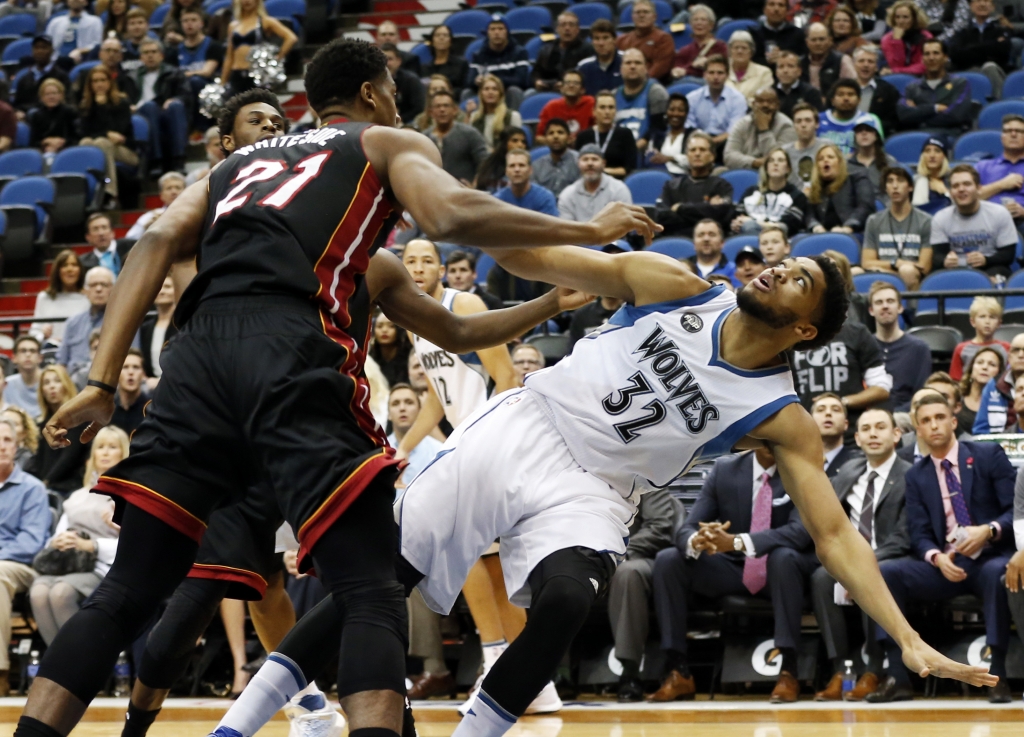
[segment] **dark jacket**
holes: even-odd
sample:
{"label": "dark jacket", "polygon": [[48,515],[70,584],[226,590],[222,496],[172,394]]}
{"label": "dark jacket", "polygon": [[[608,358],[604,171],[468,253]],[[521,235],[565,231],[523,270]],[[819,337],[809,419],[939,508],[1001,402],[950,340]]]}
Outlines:
{"label": "dark jacket", "polygon": [[403,68],[399,68],[394,76],[397,90],[396,97],[396,105],[404,124],[410,125],[415,117],[425,109],[425,89],[423,84],[417,76]]}
{"label": "dark jacket", "polygon": [[790,51],[802,56],[807,52],[805,40],[805,31],[788,22],[784,23],[781,29],[775,30],[769,28],[762,22],[750,30],[755,43],[754,62],[774,68],[766,59],[766,46],[770,43],[782,50]]}
{"label": "dark jacket", "polygon": [[[675,545],[680,551],[686,551],[686,541],[699,529],[699,522],[730,521],[729,534],[749,533],[752,519],[753,485],[753,451],[741,454],[722,457],[715,461],[687,518],[676,534]],[[775,473],[770,480],[773,499],[770,529],[749,534],[759,557],[766,555],[776,548],[785,547],[804,551],[811,547],[811,537],[802,523],[794,503],[784,489],[779,473]],[[729,552],[724,555],[739,557],[742,553]]]}
{"label": "dark jacket", "polygon": [[19,80],[14,90],[13,105],[16,109],[26,112],[39,104],[38,90],[42,81],[50,78],[59,80],[64,86],[65,90],[69,90],[71,86],[68,76],[58,65],[52,64],[36,81],[35,74],[27,73]]}
{"label": "dark jacket", "polygon": [[[69,432],[67,436],[71,443],[66,449],[52,449],[46,441],[39,442],[37,453],[33,457],[26,465],[25,471],[43,481],[49,489],[60,492],[65,496],[82,487],[86,463],[89,457],[91,445],[80,443],[81,428]],[[41,432],[49,417],[39,419],[39,428]]]}
{"label": "dark jacket", "polygon": [[953,35],[949,43],[950,58],[954,69],[965,70],[980,66],[987,62],[993,62],[1006,68],[1010,60],[1012,29],[1005,28],[997,22],[989,22],[980,32],[973,22]]}
{"label": "dark jacket", "polygon": [[28,121],[30,128],[30,147],[41,148],[42,140],[49,137],[58,137],[66,139],[66,146],[73,146],[77,141],[78,115],[75,109],[68,105],[63,103],[53,108],[40,106],[31,111],[28,117]]}
{"label": "dark jacket", "polygon": [[560,40],[556,39],[543,45],[540,49],[531,76],[531,82],[541,81],[551,85],[560,81],[564,72],[577,67],[580,61],[595,54],[593,47],[582,34],[568,48],[563,50],[560,44]]}
{"label": "dark jacket", "polygon": [[800,102],[806,102],[812,105],[820,112],[826,109],[825,103],[821,92],[806,81],[798,80],[788,92],[784,91],[780,83],[775,83],[775,90],[778,96],[780,105],[779,110],[792,120],[792,109]]}
{"label": "dark jacket", "polygon": [[469,63],[465,58],[450,53],[448,61],[443,64],[430,63],[423,68],[423,77],[428,78],[433,75],[438,74],[445,76],[449,80],[458,97],[459,92],[470,84],[469,75]]}
{"label": "dark jacket", "polygon": [[134,144],[130,105],[126,99],[122,99],[121,103],[117,105],[106,104],[102,105],[95,104],[80,111],[79,124],[79,137],[84,138],[92,138],[105,137],[108,131],[112,131],[120,133],[126,137],[125,145],[131,148]]}
{"label": "dark jacket", "polygon": [[861,167],[848,167],[848,177],[839,190],[830,196],[826,196],[818,203],[808,202],[806,226],[809,231],[819,224],[825,225],[828,212],[829,202],[834,208],[840,224],[857,232],[863,231],[867,219],[875,210],[874,188],[865,170]]}
{"label": "dark jacket", "polygon": [[830,479],[835,477],[839,472],[847,463],[859,458],[863,458],[863,454],[858,447],[851,445],[844,445],[838,454],[834,457],[832,461],[825,469],[826,474]]}
{"label": "dark jacket", "polygon": [[[974,524],[979,525],[997,522],[1002,529],[1001,538],[989,544],[997,550],[1011,551],[1015,549],[1013,529],[1013,509],[1016,472],[1000,445],[993,443],[959,442],[958,464],[962,492]],[[931,456],[926,456],[917,462],[906,474],[906,510],[911,547],[915,557],[921,558],[932,549],[944,550],[946,543],[946,516],[935,466]]]}
{"label": "dark jacket", "polygon": [[682,505],[664,488],[642,495],[636,514],[629,527],[629,538],[626,553],[627,560],[647,558],[653,560],[659,551],[672,545],[674,532],[684,513]]}
{"label": "dark jacket", "polygon": [[[910,547],[905,508],[906,473],[913,465],[902,458],[897,457],[884,484],[880,490],[876,487],[877,502],[873,523],[877,547],[874,552],[878,561],[907,556],[910,551]],[[846,513],[850,512],[847,498],[854,485],[867,468],[867,459],[862,457],[844,465],[832,481],[833,486]]]}
{"label": "dark jacket", "polygon": [[[843,55],[832,49],[827,56],[823,64],[819,73],[819,79],[820,89],[823,95],[826,95],[832,86],[840,77],[842,60]],[[809,69],[809,55],[802,56],[802,81],[806,82],[810,82]]]}
{"label": "dark jacket", "polygon": [[901,96],[897,88],[882,78],[875,77],[875,88],[868,112],[877,116],[883,125],[883,132],[886,137],[893,135],[899,128],[899,117],[897,111],[899,101]]}
{"label": "dark jacket", "polygon": [[507,90],[510,86],[516,86],[523,90],[529,88],[530,74],[530,64],[527,51],[514,40],[510,38],[508,43],[502,51],[494,51],[487,42],[482,47],[476,54],[473,61],[470,65],[473,79],[469,80],[469,86],[475,86],[474,81],[477,76],[492,74],[500,79]]}
{"label": "dark jacket", "polygon": [[[897,109],[900,124],[904,129],[925,128],[957,128],[965,130],[972,124],[973,108],[969,83],[966,79],[947,76],[939,86],[934,90],[923,80],[910,83],[907,87]],[[947,105],[948,109],[940,114],[934,110],[937,104]],[[907,105],[907,101],[914,101],[914,106]]]}
{"label": "dark jacket", "polygon": [[[143,354],[143,365],[146,376],[151,377],[155,376],[153,369],[151,350],[157,318],[154,316],[148,316],[144,320],[140,329],[140,338],[141,350]],[[172,320],[165,331],[164,342],[169,341],[172,337],[178,333],[178,329]]]}
{"label": "dark jacket", "polygon": [[[691,236],[695,225],[704,218],[714,219],[721,224],[724,232],[728,232],[734,209],[732,202],[733,188],[729,181],[713,175],[699,180],[685,173],[665,183],[661,194],[656,203],[655,220],[665,228],[664,235],[678,235]],[[707,200],[716,195],[726,200],[724,204],[710,204]],[[679,202],[680,208],[672,209]]]}
{"label": "dark jacket", "polygon": [[[154,87],[154,97],[153,102],[162,107],[167,100],[174,98],[180,100],[189,112],[190,120],[193,97],[189,83],[183,73],[177,68],[164,63],[160,67]],[[141,98],[141,91],[143,87],[143,79],[148,70],[143,66],[135,71],[133,79],[137,87],[136,96],[132,99],[133,104],[137,104]]]}

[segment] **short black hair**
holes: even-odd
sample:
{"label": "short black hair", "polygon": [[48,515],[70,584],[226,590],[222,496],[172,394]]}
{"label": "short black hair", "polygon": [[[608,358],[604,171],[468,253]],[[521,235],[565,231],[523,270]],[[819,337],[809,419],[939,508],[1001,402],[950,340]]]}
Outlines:
{"label": "short black hair", "polygon": [[932,38],[926,39],[921,43],[922,51],[923,47],[929,44],[939,44],[944,55],[948,56],[949,54],[948,45],[944,39],[934,37]]}
{"label": "short black hair", "polygon": [[374,45],[362,40],[341,38],[328,43],[317,52],[307,67],[304,80],[307,99],[314,111],[318,113],[332,105],[342,105],[350,103],[354,100],[365,82],[374,82],[386,76],[388,70],[384,53]]}
{"label": "short black hair", "polygon": [[843,78],[836,81],[831,87],[828,92],[828,100],[830,103],[838,90],[844,88],[852,90],[856,95],[859,100],[861,96],[861,89],[859,84],[856,80]]}
{"label": "short black hair", "polygon": [[828,344],[839,332],[846,320],[850,300],[845,280],[838,266],[830,257],[823,255],[811,257],[823,272],[825,279],[825,288],[818,307],[819,317],[811,322],[819,330],[813,339],[796,344],[793,350],[811,350]]}
{"label": "short black hair", "polygon": [[468,261],[471,271],[475,271],[477,260],[475,255],[469,252],[461,250],[454,250],[450,252],[446,261],[446,266],[463,261]]}
{"label": "short black hair", "polygon": [[568,133],[570,132],[569,125],[564,119],[560,118],[551,118],[547,123],[545,127],[545,134],[549,127],[553,125],[559,126],[563,129]]}
{"label": "short black hair", "polygon": [[909,172],[901,166],[894,166],[892,167],[886,167],[881,174],[881,182],[883,190],[890,176],[896,176],[902,178],[912,189],[914,186],[914,182]]}
{"label": "short black hair", "polygon": [[41,351],[42,346],[39,339],[32,335],[21,335],[15,342],[13,348],[14,352],[16,353],[20,345],[24,342],[31,342],[35,343],[37,350]]}
{"label": "short black hair", "polygon": [[[218,131],[221,138],[232,134],[235,125],[236,119],[242,108],[252,104],[265,103],[275,108],[284,120],[284,131],[288,131],[289,121],[281,104],[276,95],[266,89],[257,87],[233,96],[224,105],[217,120]],[[221,147],[226,156],[229,153]]]}

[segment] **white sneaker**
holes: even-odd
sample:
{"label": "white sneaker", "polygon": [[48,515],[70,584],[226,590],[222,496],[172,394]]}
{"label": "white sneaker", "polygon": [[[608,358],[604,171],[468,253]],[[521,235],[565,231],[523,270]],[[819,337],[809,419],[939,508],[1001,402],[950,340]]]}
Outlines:
{"label": "white sneaker", "polygon": [[525,714],[546,714],[558,712],[562,709],[563,703],[558,694],[553,682],[549,681],[539,694],[526,709]]}
{"label": "white sneaker", "polygon": [[339,737],[345,728],[346,722],[345,717],[324,700],[324,706],[311,710],[305,707],[299,702],[289,702],[283,709],[290,723],[289,737]]}
{"label": "white sneaker", "polygon": [[481,674],[476,681],[474,685],[470,690],[466,701],[457,708],[457,709],[461,716],[465,716],[473,706],[483,681],[486,674]]}

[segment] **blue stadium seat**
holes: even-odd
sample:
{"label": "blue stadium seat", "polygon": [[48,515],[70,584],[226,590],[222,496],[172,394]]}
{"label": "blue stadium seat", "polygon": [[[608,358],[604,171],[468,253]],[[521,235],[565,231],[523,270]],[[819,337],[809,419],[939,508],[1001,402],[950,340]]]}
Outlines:
{"label": "blue stadium seat", "polygon": [[[664,27],[670,22],[675,13],[671,5],[663,0],[654,0],[657,22],[658,27]],[[620,30],[624,27],[633,27],[632,10],[633,4],[629,3],[622,8],[618,22],[618,26]]]}
{"label": "blue stadium seat", "polygon": [[666,172],[656,171],[639,171],[631,174],[625,178],[624,182],[630,190],[634,204],[653,206],[661,194],[664,184],[672,179],[671,175]]}
{"label": "blue stadium seat", "polygon": [[683,238],[661,238],[653,242],[647,249],[650,252],[663,254],[668,256],[677,260],[681,260],[693,257],[695,254],[695,246],[691,240]]}
{"label": "blue stadium seat", "polygon": [[204,10],[208,15],[212,15],[225,8],[230,9],[232,6],[233,0],[213,0],[204,5]]}
{"label": "blue stadium seat", "polygon": [[1013,113],[1013,114],[1024,115],[1024,100],[1000,100],[987,105],[981,110],[977,121],[979,130],[1001,130],[1003,116]]}
{"label": "blue stadium seat", "polygon": [[485,11],[489,13],[493,13],[497,12],[502,13],[506,13],[509,9],[510,0],[486,0],[486,2],[483,1],[479,2],[475,5],[475,9]]}
{"label": "blue stadium seat", "polygon": [[25,148],[29,146],[31,133],[29,125],[23,121],[18,121],[17,124],[15,144],[15,148]]}
{"label": "blue stadium seat", "polygon": [[529,40],[525,45],[528,55],[529,60],[533,63],[536,62],[539,52],[545,41],[544,37],[538,34]]}
{"label": "blue stadium seat", "polygon": [[0,208],[7,217],[7,231],[3,246],[3,255],[5,260],[20,260],[33,256],[35,242],[43,237],[47,229],[47,210],[52,206],[54,199],[54,183],[45,177],[31,176],[16,180],[8,184],[0,193]]}
{"label": "blue stadium seat", "polygon": [[715,32],[715,37],[727,43],[733,32],[741,30],[745,30],[749,31],[757,27],[758,23],[756,20],[748,19],[741,19],[728,22],[719,27]]}
{"label": "blue stadium seat", "polygon": [[978,72],[958,72],[950,76],[967,79],[969,83],[972,99],[984,105],[992,95],[992,90],[991,83],[986,76]]}
{"label": "blue stadium seat", "polygon": [[483,35],[490,21],[490,15],[486,12],[475,10],[466,10],[453,13],[446,18],[444,23],[452,33],[453,38],[467,38],[476,39]]}
{"label": "blue stadium seat", "polygon": [[953,153],[953,160],[961,160],[969,158],[977,159],[984,158],[986,153],[998,158],[1002,153],[1001,135],[1000,131],[983,130],[965,133],[956,142]]}
{"label": "blue stadium seat", "polygon": [[433,62],[433,55],[428,45],[424,43],[419,43],[411,49],[410,53],[414,55],[419,59],[421,64],[428,65]]}
{"label": "blue stadium seat", "polygon": [[[982,271],[968,268],[943,269],[929,275],[923,280],[919,288],[920,292],[954,290],[986,290],[992,288],[992,284],[987,275]],[[974,297],[961,297],[945,299],[945,312],[968,312]],[[931,298],[918,298],[917,315],[937,313],[938,309],[938,300]]]}
{"label": "blue stadium seat", "polygon": [[9,84],[11,91],[16,90],[18,85],[23,77],[28,74],[33,70],[29,67],[27,67],[18,71],[11,80],[10,85]]}
{"label": "blue stadium seat", "polygon": [[464,58],[471,63],[487,39],[479,38],[470,43],[468,45],[463,53]]}
{"label": "blue stadium seat", "polygon": [[92,60],[83,62],[73,67],[69,74],[69,78],[72,83],[76,82],[80,75],[89,71],[100,63],[98,60]]}
{"label": "blue stadium seat", "polygon": [[855,291],[860,294],[867,294],[872,284],[878,281],[883,281],[891,284],[897,288],[901,293],[907,291],[907,287],[900,277],[894,274],[884,273],[875,273],[869,272],[853,276]]}
{"label": "blue stadium seat", "polygon": [[677,83],[670,86],[667,90],[668,94],[678,93],[685,96],[694,90],[699,89],[699,85],[692,83]]}
{"label": "blue stadium seat", "polygon": [[751,246],[756,249],[759,247],[759,239],[757,235],[742,235],[729,238],[724,242],[723,248],[723,252],[730,262],[734,262],[736,256],[741,249],[747,246]]}
{"label": "blue stadium seat", "polygon": [[43,170],[43,159],[41,153],[36,149],[25,148],[10,151],[0,155],[0,187],[16,179],[27,176],[41,175]]}
{"label": "blue stadium seat", "polygon": [[22,58],[31,54],[32,38],[19,38],[5,47],[0,58],[0,64],[8,74],[13,73],[18,67]]}
{"label": "blue stadium seat", "polygon": [[901,95],[903,95],[907,86],[912,82],[920,80],[920,78],[914,75],[898,73],[883,76],[884,80],[897,88]]}
{"label": "blue stadium seat", "polygon": [[139,163],[134,166],[119,162],[116,165],[119,181],[126,179],[137,179],[139,171],[148,171],[147,167],[149,140],[149,124],[146,118],[139,115],[132,115],[133,136],[135,141],[135,150],[139,157]]}
{"label": "blue stadium seat", "polygon": [[34,36],[36,29],[36,18],[34,14],[21,14],[17,15],[8,15],[0,20],[0,40],[7,39],[16,39],[20,37],[29,37]]}
{"label": "blue stadium seat", "polygon": [[596,21],[600,19],[612,20],[612,14],[610,9],[607,4],[600,2],[586,2],[573,5],[571,10],[578,16],[581,29],[586,30]]}
{"label": "blue stadium seat", "polygon": [[266,11],[271,17],[288,22],[294,32],[301,36],[307,11],[306,0],[266,0],[265,7]]}
{"label": "blue stadium seat", "polygon": [[157,29],[161,27],[164,19],[170,10],[171,4],[170,2],[165,2],[154,9],[149,18],[149,26],[153,29]]}
{"label": "blue stadium seat", "polygon": [[[689,44],[693,41],[691,28],[689,24],[670,24],[669,30],[673,38],[674,44],[676,51]],[[681,26],[681,30],[676,30]]]}
{"label": "blue stadium seat", "polygon": [[1008,75],[1004,83],[1002,100],[1020,98],[1024,98],[1024,70],[1019,70]]}
{"label": "blue stadium seat", "polygon": [[[1012,310],[1018,313],[1024,312],[1024,296],[1008,296],[1005,298],[1004,309],[1007,313]],[[1011,275],[1004,286],[1008,289],[1019,289],[1024,288],[1024,270],[1020,270]]]}
{"label": "blue stadium seat", "polygon": [[757,185],[759,176],[757,171],[749,169],[740,169],[723,172],[720,176],[732,185],[733,189],[733,202],[738,203],[744,191],[752,185]]}
{"label": "blue stadium seat", "polygon": [[549,101],[560,98],[559,93],[538,93],[523,100],[519,108],[519,112],[524,124],[534,124],[538,122],[539,116],[542,109]]}
{"label": "blue stadium seat", "polygon": [[901,163],[916,165],[919,161],[922,149],[925,143],[932,135],[921,132],[906,132],[893,135],[886,140],[884,146],[886,152],[895,158]]}
{"label": "blue stadium seat", "polygon": [[85,219],[86,211],[98,209],[101,204],[99,198],[102,194],[102,189],[96,185],[105,181],[106,162],[104,154],[100,149],[92,146],[73,146],[60,151],[53,160],[48,176],[53,180],[56,188],[55,201],[52,216],[54,228],[81,224]]}
{"label": "blue stadium seat", "polygon": [[487,276],[496,263],[493,257],[488,254],[484,253],[478,257],[476,268],[477,276],[477,284],[485,285],[487,281]]}
{"label": "blue stadium seat", "polygon": [[550,148],[546,146],[542,146],[533,149],[530,151],[531,159],[534,162],[546,155],[550,154]]}
{"label": "blue stadium seat", "polygon": [[552,29],[553,25],[550,11],[545,7],[537,6],[516,7],[507,13],[506,17],[510,31],[518,39],[521,34],[535,35],[544,31]]}
{"label": "blue stadium seat", "polygon": [[805,257],[818,255],[827,250],[834,250],[844,254],[852,265],[858,265],[860,261],[860,244],[851,236],[839,233],[810,234],[793,244],[792,257]]}

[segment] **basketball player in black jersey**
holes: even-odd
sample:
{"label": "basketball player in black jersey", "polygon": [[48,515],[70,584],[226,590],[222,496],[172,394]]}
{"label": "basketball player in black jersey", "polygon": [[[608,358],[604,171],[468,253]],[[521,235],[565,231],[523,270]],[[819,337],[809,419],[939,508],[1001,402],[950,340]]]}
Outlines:
{"label": "basketball player in black jersey", "polygon": [[[366,275],[370,260],[404,207],[431,239],[496,247],[608,243],[636,229],[649,241],[658,228],[640,208],[615,203],[587,223],[565,221],[505,205],[486,194],[466,189],[441,169],[438,149],[420,134],[396,129],[395,86],[380,50],[363,42],[340,40],[323,47],[307,68],[306,95],[325,127],[307,134],[274,139],[237,150],[205,183],[188,188],[136,245],[110,298],[104,331],[86,389],[54,415],[44,432],[53,447],[68,446],[67,431],[88,422],[82,438],[88,442],[113,413],[113,389],[129,344],[172,264],[197,258],[198,274],[181,297],[175,319],[181,330],[164,352],[165,369],[146,418],[134,436],[132,455],[100,480],[96,490],[116,496],[122,527],[117,560],[88,603],[62,629],[45,656],[15,734],[62,737],[72,729],[109,674],[118,653],[137,636],[159,601],[169,595],[189,570],[211,511],[262,481],[270,482],[283,514],[298,534],[300,570],[314,566],[345,622],[340,647],[339,693],[354,737],[393,737],[401,730],[404,683],[405,603],[394,570],[395,535],[391,507],[398,464],[366,406],[368,388],[362,369],[371,300]],[[386,313],[398,326],[410,328],[430,297],[401,293],[388,283],[380,292],[393,300]],[[429,340],[459,344],[460,352],[479,347],[440,315],[419,331]]]}

